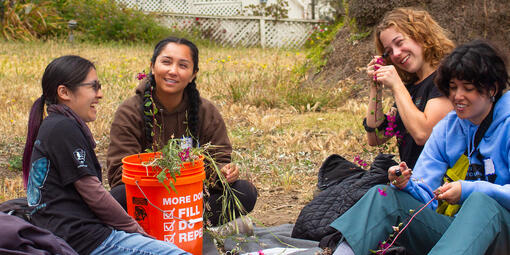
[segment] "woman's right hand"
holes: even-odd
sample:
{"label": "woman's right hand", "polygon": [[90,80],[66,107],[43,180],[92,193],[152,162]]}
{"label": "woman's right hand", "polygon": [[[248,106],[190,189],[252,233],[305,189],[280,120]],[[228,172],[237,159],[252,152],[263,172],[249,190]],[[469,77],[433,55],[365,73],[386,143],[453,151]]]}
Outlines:
{"label": "woman's right hand", "polygon": [[374,71],[374,79],[375,79],[381,84],[385,87],[393,91],[394,90],[405,86],[398,73],[394,65],[384,65],[386,66],[381,66],[381,67]]}
{"label": "woman's right hand", "polygon": [[402,189],[407,186],[407,184],[411,177],[412,173],[412,169],[408,168],[407,164],[405,162],[401,162],[399,165],[393,166],[388,169],[388,180],[389,178],[391,184],[400,189]]}

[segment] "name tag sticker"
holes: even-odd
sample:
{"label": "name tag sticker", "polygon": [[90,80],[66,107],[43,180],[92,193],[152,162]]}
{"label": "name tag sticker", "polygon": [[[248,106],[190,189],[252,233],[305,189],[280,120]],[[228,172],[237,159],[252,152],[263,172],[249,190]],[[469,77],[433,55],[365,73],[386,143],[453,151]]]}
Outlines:
{"label": "name tag sticker", "polygon": [[485,174],[486,176],[489,175],[495,174],[495,169],[493,161],[489,158],[490,159],[484,159]]}

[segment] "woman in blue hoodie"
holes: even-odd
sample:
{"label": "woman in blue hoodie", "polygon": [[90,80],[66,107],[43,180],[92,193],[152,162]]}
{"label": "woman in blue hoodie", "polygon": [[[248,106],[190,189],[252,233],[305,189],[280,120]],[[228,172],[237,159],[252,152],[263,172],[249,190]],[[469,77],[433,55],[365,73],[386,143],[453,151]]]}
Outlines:
{"label": "woman in blue hoodie", "polygon": [[[406,223],[413,211],[426,204],[430,205],[417,215],[400,236],[397,241],[414,254],[510,254],[509,232],[510,226],[510,93],[503,93],[508,84],[508,74],[504,59],[497,49],[483,41],[474,41],[455,49],[440,65],[435,82],[441,92],[447,96],[455,109],[436,125],[419,158],[412,172],[403,161],[399,166],[390,167],[388,177],[392,187],[384,186],[375,186],[353,207],[330,225],[342,233],[344,240],[340,243],[334,254],[368,254],[370,249],[375,250],[386,247],[383,243],[394,230],[398,233],[403,228],[398,226],[400,222]],[[461,155],[466,155],[469,161],[469,167],[465,179],[451,182],[442,182],[447,169],[453,167]],[[451,217],[437,213],[438,200],[443,200],[451,204],[460,204],[461,208],[455,216]]]}

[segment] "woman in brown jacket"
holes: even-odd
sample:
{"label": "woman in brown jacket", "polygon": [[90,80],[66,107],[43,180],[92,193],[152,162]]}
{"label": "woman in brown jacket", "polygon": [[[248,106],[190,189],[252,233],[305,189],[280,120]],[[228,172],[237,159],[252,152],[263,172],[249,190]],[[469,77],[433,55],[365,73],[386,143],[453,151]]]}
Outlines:
{"label": "woman in brown jacket", "polygon": [[[107,158],[108,178],[113,196],[126,208],[125,187],[122,181],[122,158],[129,155],[143,152],[147,149],[157,150],[165,145],[171,137],[184,139],[193,146],[198,146],[209,143],[214,146],[214,150],[209,152],[214,158],[219,168],[241,203],[244,210],[238,210],[232,215],[221,215],[222,206],[220,197],[223,193],[223,186],[215,181],[217,176],[213,169],[206,169],[208,180],[212,180],[207,201],[210,207],[207,218],[213,226],[225,223],[225,220],[245,214],[253,210],[257,196],[257,191],[253,184],[245,180],[239,180],[239,168],[231,162],[231,155],[232,149],[223,118],[215,106],[209,101],[201,97],[195,83],[198,70],[198,48],[191,42],[182,38],[169,37],[159,42],[156,46],[151,61],[151,70],[147,78],[142,80],[136,91],[136,95],[124,101],[116,111],[110,133],[110,142]],[[154,116],[145,114],[151,110],[153,106],[147,103],[153,101],[158,110]]]}

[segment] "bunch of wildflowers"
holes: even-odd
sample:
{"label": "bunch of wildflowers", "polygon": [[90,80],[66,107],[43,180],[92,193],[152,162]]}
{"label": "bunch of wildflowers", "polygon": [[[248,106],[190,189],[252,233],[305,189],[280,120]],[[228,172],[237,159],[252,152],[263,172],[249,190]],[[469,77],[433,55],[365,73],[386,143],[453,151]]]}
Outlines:
{"label": "bunch of wildflowers", "polygon": [[397,128],[396,121],[396,116],[392,115],[389,115],[386,117],[388,121],[388,126],[386,127],[384,135],[388,137],[390,137],[394,136],[397,138],[397,142],[399,143],[403,142],[403,136]]}

